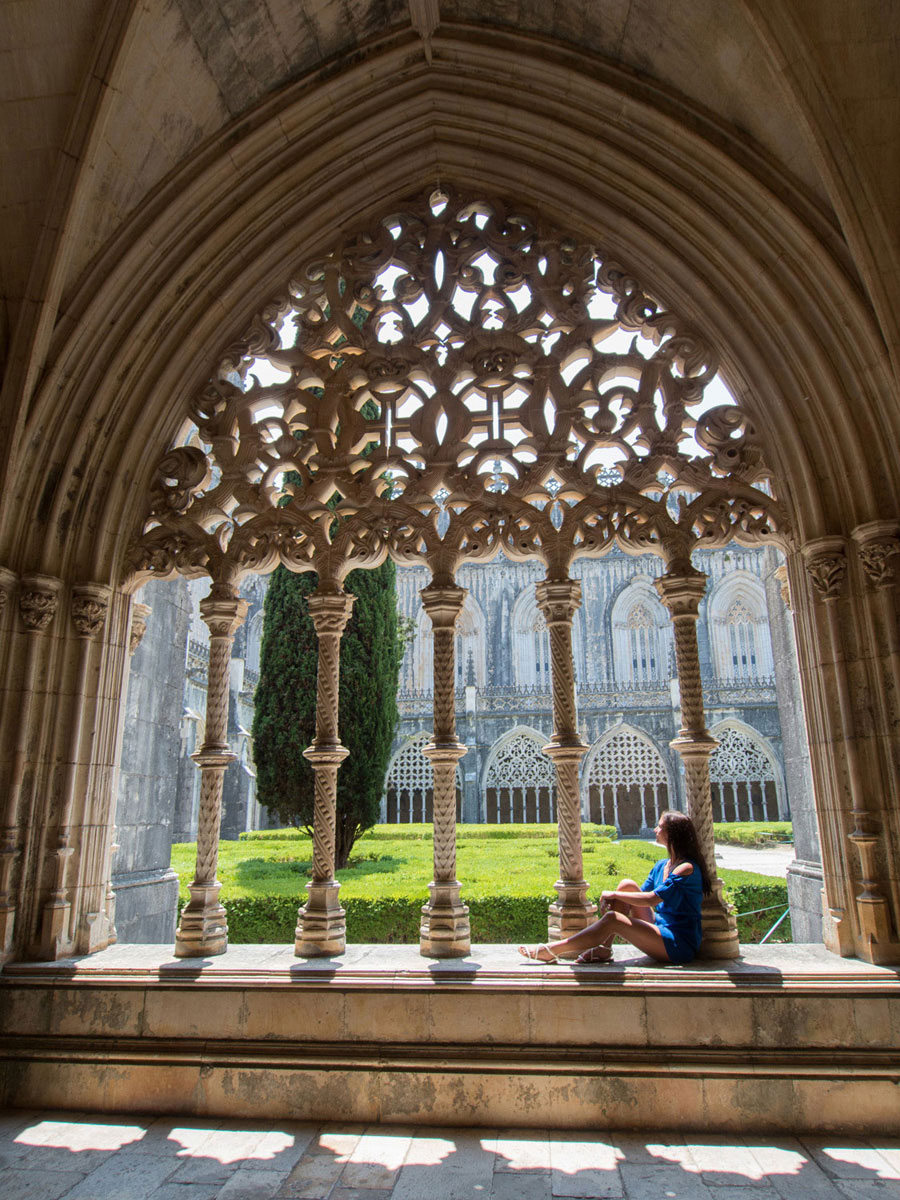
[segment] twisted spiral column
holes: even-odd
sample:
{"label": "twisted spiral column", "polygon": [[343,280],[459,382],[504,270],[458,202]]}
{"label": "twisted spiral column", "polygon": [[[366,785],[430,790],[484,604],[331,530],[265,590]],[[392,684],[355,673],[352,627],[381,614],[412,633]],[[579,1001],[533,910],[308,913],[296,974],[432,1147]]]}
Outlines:
{"label": "twisted spiral column", "polygon": [[558,940],[583,929],[596,914],[596,906],[586,901],[587,883],[584,878],[581,827],[581,811],[579,777],[581,762],[588,748],[578,735],[574,665],[572,655],[572,623],[574,614],[581,605],[581,586],[580,581],[567,579],[559,581],[542,580],[536,587],[536,600],[548,628],[550,645],[554,727],[550,742],[542,751],[553,761],[556,774],[560,878],[554,884],[558,899],[548,909],[548,938]]}
{"label": "twisted spiral column", "polygon": [[706,728],[697,637],[697,622],[700,603],[705,595],[707,576],[687,565],[682,570],[661,576],[654,582],[662,601],[670,613],[674,629],[675,651],[682,723],[677,736],[670,744],[680,756],[684,767],[688,814],[693,822],[712,882],[712,894],[704,897],[702,908],[703,932],[700,954],[707,958],[735,958],[740,953],[735,915],[722,896],[722,885],[715,872],[713,817],[708,759],[718,744]]}
{"label": "twisted spiral column", "polygon": [[321,584],[309,597],[309,610],[318,639],[316,735],[313,743],[303,754],[311,764],[315,775],[314,790],[313,877],[306,886],[308,901],[299,911],[295,937],[295,955],[305,957],[324,957],[342,953],[346,944],[346,915],[338,900],[339,884],[334,877],[337,779],[338,768],[349,752],[339,741],[338,722],[340,653],[341,636],[350,617],[355,598],[332,585],[326,588]]}
{"label": "twisted spiral column", "polygon": [[182,911],[177,931],[174,954],[178,957],[198,957],[223,953],[227,947],[227,926],[225,908],[217,901],[222,884],[216,879],[224,771],[236,757],[227,744],[230,665],[234,634],[246,617],[249,603],[237,596],[235,588],[230,584],[214,583],[208,596],[200,602],[200,612],[210,631],[210,646],[204,743],[191,757],[201,771],[196,868],[194,878],[189,887],[191,897]]}
{"label": "twisted spiral column", "polygon": [[455,719],[455,628],[467,591],[457,586],[433,584],[420,592],[425,610],[432,622],[434,651],[433,670],[433,737],[423,750],[433,767],[433,880],[429,885],[430,900],[423,906],[420,930],[420,953],[435,958],[465,957],[470,952],[470,930],[467,907],[461,903],[459,882],[456,877],[456,766],[467,750],[457,739]]}

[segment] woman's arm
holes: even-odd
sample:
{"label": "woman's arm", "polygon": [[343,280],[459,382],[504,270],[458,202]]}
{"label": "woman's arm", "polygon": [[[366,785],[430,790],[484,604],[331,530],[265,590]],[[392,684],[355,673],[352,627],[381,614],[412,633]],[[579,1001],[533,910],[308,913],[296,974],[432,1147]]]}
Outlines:
{"label": "woman's arm", "polygon": [[633,907],[655,907],[661,900],[654,891],[647,892],[630,890],[622,891],[602,891],[601,896],[601,908],[608,908],[611,903],[616,901],[621,902]]}

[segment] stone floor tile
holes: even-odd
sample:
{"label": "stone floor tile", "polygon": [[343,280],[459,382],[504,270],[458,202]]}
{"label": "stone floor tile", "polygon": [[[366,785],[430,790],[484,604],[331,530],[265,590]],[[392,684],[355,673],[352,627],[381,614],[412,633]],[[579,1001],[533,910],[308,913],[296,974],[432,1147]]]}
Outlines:
{"label": "stone floor tile", "polygon": [[274,1129],[270,1127],[252,1153],[241,1164],[242,1169],[253,1170],[280,1171],[286,1176],[307,1150],[315,1134],[319,1132],[320,1126],[309,1123],[283,1122]]}
{"label": "stone floor tile", "polygon": [[391,1192],[382,1189],[358,1188],[354,1187],[346,1188],[342,1186],[337,1186],[328,1200],[389,1200]]}
{"label": "stone floor tile", "polygon": [[13,1158],[10,1165],[14,1168],[19,1166],[48,1171],[71,1171],[86,1175],[99,1168],[112,1157],[112,1152],[86,1149],[76,1150],[61,1146],[44,1145],[34,1146],[26,1146],[26,1153]]}
{"label": "stone floor tile", "polygon": [[239,1163],[226,1164],[214,1159],[195,1157],[184,1158],[178,1157],[173,1160],[174,1168],[167,1182],[180,1185],[198,1183],[223,1186],[239,1168]]}
{"label": "stone floor tile", "polygon": [[440,1132],[440,1136],[421,1136],[418,1131],[411,1141],[405,1162],[391,1196],[391,1200],[486,1200],[490,1195],[495,1155],[482,1145],[479,1132],[468,1129],[449,1129]]}
{"label": "stone floor tile", "polygon": [[121,1152],[131,1155],[152,1154],[167,1156],[174,1155],[182,1150],[190,1149],[202,1141],[219,1127],[219,1122],[216,1118],[164,1117],[149,1118],[144,1126],[143,1136],[125,1146]]}
{"label": "stone floor tile", "polygon": [[654,1133],[643,1134],[635,1132],[611,1131],[608,1138],[617,1152],[620,1161],[657,1165],[665,1165],[669,1163],[683,1163],[693,1161],[681,1135],[661,1135]]}
{"label": "stone floor tile", "polygon": [[38,1110],[15,1109],[0,1110],[0,1145],[13,1138],[24,1128],[41,1120],[41,1114]]}
{"label": "stone floor tile", "polygon": [[900,1187],[895,1180],[874,1180],[844,1179],[836,1181],[835,1185],[840,1195],[848,1200],[896,1200],[900,1195]]}
{"label": "stone floor tile", "polygon": [[887,1162],[898,1178],[900,1178],[900,1139],[879,1137],[871,1139],[870,1143]]}
{"label": "stone floor tile", "polygon": [[[191,1183],[187,1184],[176,1184],[166,1182],[158,1189],[147,1195],[146,1200],[217,1200],[220,1189],[218,1184]],[[130,1200],[132,1193],[125,1193]],[[68,1200],[68,1196],[63,1199]]]}
{"label": "stone floor tile", "polygon": [[811,1156],[829,1177],[846,1179],[855,1178],[866,1180],[881,1179],[896,1179],[900,1177],[892,1165],[876,1148],[860,1139],[832,1138],[813,1138],[804,1136],[800,1140]]}
{"label": "stone floor tile", "polygon": [[749,1184],[747,1185],[731,1185],[720,1187],[714,1187],[709,1190],[713,1200],[779,1200],[778,1194],[773,1188],[758,1184]]}
{"label": "stone floor tile", "polygon": [[295,1200],[326,1200],[337,1183],[345,1164],[343,1159],[339,1160],[333,1155],[306,1153],[298,1162],[284,1181],[277,1195]]}
{"label": "stone floor tile", "polygon": [[322,1126],[312,1137],[305,1152],[306,1156],[318,1156],[322,1155],[332,1158],[337,1158],[344,1162],[348,1162],[365,1131],[366,1126],[348,1126]]}
{"label": "stone floor tile", "polygon": [[552,1176],[550,1171],[524,1168],[514,1170],[495,1171],[489,1200],[552,1200]]}
{"label": "stone floor tile", "polygon": [[618,1169],[618,1154],[610,1139],[602,1135],[588,1136],[582,1133],[557,1133],[549,1135],[548,1144],[552,1174],[552,1193],[554,1197],[567,1197],[610,1198],[623,1196],[622,1183]]}
{"label": "stone floor tile", "polygon": [[249,1169],[242,1167],[235,1171],[218,1193],[217,1200],[272,1200],[284,1182],[286,1173],[278,1170],[267,1170],[259,1168]]}
{"label": "stone floor tile", "polygon": [[737,1186],[766,1182],[764,1173],[748,1146],[735,1143],[736,1138],[724,1136],[698,1137],[694,1135],[686,1139],[686,1145],[694,1165],[699,1172],[704,1183],[711,1186]]}
{"label": "stone floor tile", "polygon": [[121,1200],[125,1197],[144,1197],[154,1193],[171,1176],[178,1166],[177,1159],[152,1156],[132,1156],[112,1154],[107,1156],[105,1162],[86,1177],[82,1184],[75,1187],[71,1193],[73,1200]]}
{"label": "stone floor tile", "polygon": [[715,1191],[710,1189],[696,1172],[680,1164],[654,1165],[642,1163],[622,1163],[620,1170],[627,1200],[715,1200]]}
{"label": "stone floor tile", "polygon": [[745,1137],[741,1140],[749,1148],[769,1183],[784,1200],[840,1200],[840,1194],[825,1174],[812,1159],[800,1141],[795,1138],[771,1139],[763,1137]]}
{"label": "stone floor tile", "polygon": [[392,1189],[400,1170],[403,1165],[412,1141],[413,1131],[409,1130],[394,1132],[383,1127],[363,1134],[354,1148],[340,1178],[340,1188],[371,1189]]}
{"label": "stone floor tile", "polygon": [[0,1195],[5,1200],[58,1200],[85,1178],[81,1173],[58,1171],[47,1171],[39,1169],[0,1170]]}
{"label": "stone floor tile", "polygon": [[548,1172],[551,1168],[549,1141],[549,1134],[538,1131],[522,1130],[504,1130],[499,1133],[494,1143],[495,1163],[494,1172],[533,1170]]}

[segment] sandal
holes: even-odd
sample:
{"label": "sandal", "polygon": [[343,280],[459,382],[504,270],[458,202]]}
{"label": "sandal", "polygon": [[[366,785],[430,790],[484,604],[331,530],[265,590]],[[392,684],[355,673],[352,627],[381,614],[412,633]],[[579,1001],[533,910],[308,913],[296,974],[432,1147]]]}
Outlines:
{"label": "sandal", "polygon": [[585,965],[596,963],[608,963],[612,961],[613,955],[611,947],[601,946],[597,946],[589,949],[578,956],[575,960],[576,964]]}
{"label": "sandal", "polygon": [[[548,965],[560,962],[560,958],[551,951],[546,943],[537,945],[532,951],[524,945],[518,946],[518,951],[524,958],[530,962]],[[548,957],[541,957],[541,951],[544,951]]]}

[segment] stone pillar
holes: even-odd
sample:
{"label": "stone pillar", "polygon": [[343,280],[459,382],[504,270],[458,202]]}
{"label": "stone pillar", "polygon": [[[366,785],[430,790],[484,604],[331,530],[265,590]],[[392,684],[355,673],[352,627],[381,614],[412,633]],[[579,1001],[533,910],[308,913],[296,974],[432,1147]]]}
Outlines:
{"label": "stone pillar", "polygon": [[[849,899],[854,912],[853,932],[856,952],[869,962],[890,963],[900,961],[900,946],[892,913],[892,899],[896,905],[896,879],[890,879],[891,849],[890,822],[898,781],[889,754],[885,763],[880,762],[880,741],[889,742],[899,714],[889,711],[899,658],[891,661],[897,650],[896,614],[889,598],[892,580],[890,539],[884,538],[880,522],[860,527],[856,532],[865,578],[876,590],[857,596],[848,594],[848,563],[845,539],[838,537],[819,538],[803,547],[808,573],[824,610],[827,651],[825,664],[832,710],[822,714],[831,728],[829,748],[840,783],[825,814],[830,836],[828,842],[831,871],[826,871],[826,944],[844,954],[850,952],[843,906]],[[859,863],[859,882],[851,877],[850,861],[839,844],[842,837],[853,847]],[[840,896],[829,875],[841,873],[850,889]],[[866,624],[867,655],[859,645],[859,624]],[[888,678],[872,678],[884,664]]]}
{"label": "stone pillar", "polygon": [[339,884],[334,877],[337,771],[349,751],[339,743],[338,720],[340,650],[341,636],[352,611],[354,597],[339,590],[322,591],[321,585],[309,596],[309,610],[318,639],[316,734],[314,742],[304,753],[315,773],[313,863],[312,881],[307,885],[308,901],[299,911],[295,939],[295,955],[303,957],[324,957],[342,953],[346,943],[345,913],[338,901]]}
{"label": "stone pillar", "polygon": [[433,838],[434,878],[429,885],[430,899],[423,907],[420,931],[420,953],[435,958],[465,957],[470,951],[470,930],[467,907],[460,900],[460,885],[456,877],[456,768],[467,749],[457,739],[455,720],[455,628],[467,591],[457,586],[433,584],[420,592],[425,610],[433,624],[433,736],[422,750],[433,766]]}
{"label": "stone pillar", "polygon": [[707,576],[688,565],[671,574],[665,574],[654,581],[662,601],[670,613],[674,629],[676,665],[681,707],[681,728],[671,744],[683,761],[688,814],[694,824],[712,881],[712,894],[703,898],[703,938],[699,955],[705,958],[736,958],[739,953],[739,942],[734,914],[724,900],[721,881],[716,878],[712,806],[708,759],[718,744],[706,728],[697,636],[699,606],[705,593]]}
{"label": "stone pillar", "polygon": [[578,735],[577,724],[574,664],[572,654],[572,620],[581,603],[581,583],[568,579],[559,581],[544,580],[536,585],[536,598],[549,630],[553,700],[553,732],[550,743],[542,750],[553,762],[556,774],[560,877],[555,884],[557,899],[550,907],[548,917],[548,937],[550,941],[565,938],[585,927],[596,914],[596,905],[587,902],[587,883],[584,878],[581,827],[581,806],[579,776],[580,764],[588,748]]}
{"label": "stone pillar", "polygon": [[53,884],[51,894],[43,905],[40,941],[42,957],[53,960],[60,956],[70,939],[69,922],[71,906],[67,893],[66,866],[75,849],[72,843],[72,822],[77,790],[84,792],[84,757],[82,743],[92,710],[97,686],[89,686],[89,678],[98,671],[101,637],[106,621],[109,602],[109,587],[91,583],[74,586],[70,614],[81,646],[72,705],[69,745],[56,832],[56,844],[49,855],[54,861],[52,869]]}
{"label": "stone pillar", "polygon": [[[32,913],[17,914],[13,882],[13,869],[27,835],[39,838],[43,831],[20,824],[20,805],[24,802],[30,755],[35,756],[35,748],[28,745],[31,720],[38,706],[37,686],[48,647],[46,636],[57,612],[61,579],[36,574],[21,578],[18,596],[19,615],[27,638],[20,691],[21,705],[15,743],[8,766],[8,782],[4,804],[2,842],[0,846],[0,956],[6,956],[12,947],[16,919],[24,917],[24,923],[16,938],[23,945],[32,928]],[[11,577],[5,574],[3,582],[12,585]],[[26,860],[30,852],[26,843]]]}
{"label": "stone pillar", "polygon": [[231,651],[235,632],[244,620],[248,605],[230,584],[214,583],[208,596],[200,602],[200,613],[210,630],[210,650],[207,686],[206,722],[204,744],[191,756],[201,771],[200,807],[195,878],[190,885],[191,898],[182,911],[176,935],[175,952],[176,957],[199,957],[223,953],[227,946],[227,926],[225,910],[218,900],[221,885],[216,878],[223,778],[226,767],[236,758],[227,745],[227,729]]}

